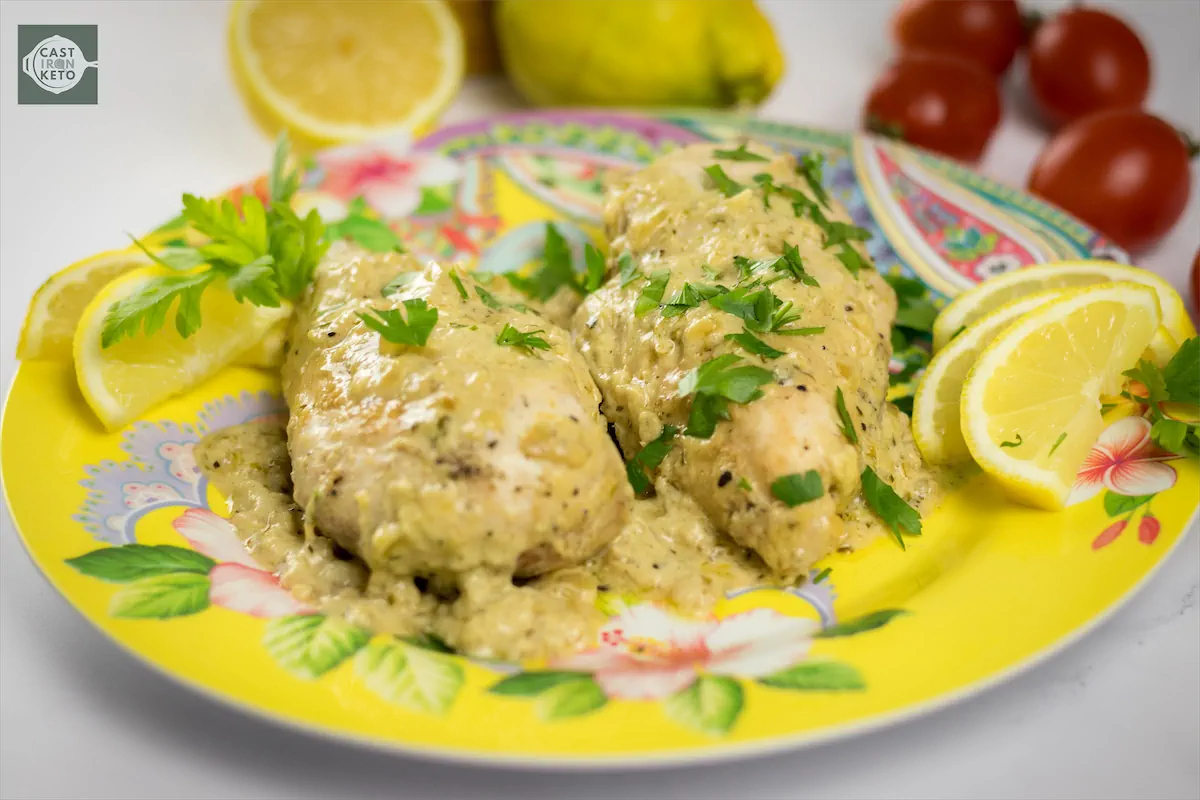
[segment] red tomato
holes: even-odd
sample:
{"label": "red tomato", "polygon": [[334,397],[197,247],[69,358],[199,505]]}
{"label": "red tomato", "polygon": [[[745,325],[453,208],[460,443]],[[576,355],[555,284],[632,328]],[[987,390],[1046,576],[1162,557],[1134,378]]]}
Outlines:
{"label": "red tomato", "polygon": [[904,0],[892,18],[892,37],[902,52],[924,51],[945,53],[981,63],[997,77],[1005,72],[1022,44],[1025,34],[1020,11],[1015,0]]}
{"label": "red tomato", "polygon": [[1088,8],[1072,8],[1039,25],[1031,38],[1028,55],[1029,81],[1036,104],[1050,122],[1061,125],[1102,109],[1141,106],[1149,90],[1151,66],[1147,51],[1134,31],[1118,18],[1099,10]]}
{"label": "red tomato", "polygon": [[1132,252],[1153,244],[1175,224],[1186,205],[1190,189],[1189,148],[1181,134],[1165,121],[1137,109],[1112,109],[1089,116],[1070,124],[1054,136],[1035,162],[1028,185],[1030,191],[1065,209]]}
{"label": "red tomato", "polygon": [[871,89],[864,112],[864,127],[965,161],[974,161],[981,155],[1001,117],[1001,101],[994,77],[979,64],[943,54],[928,53],[902,55],[885,70]]}

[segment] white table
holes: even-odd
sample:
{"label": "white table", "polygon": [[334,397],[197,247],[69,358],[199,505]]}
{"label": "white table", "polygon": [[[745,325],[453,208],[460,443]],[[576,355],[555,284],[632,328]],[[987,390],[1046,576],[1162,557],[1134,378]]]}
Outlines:
{"label": "white table", "polygon": [[[364,752],[285,731],[220,708],[155,675],[110,645],[47,586],[27,560],[4,513],[0,538],[0,797],[292,798],[351,797],[589,798],[976,797],[1196,797],[1200,792],[1200,539],[1194,532],[1144,591],[1103,627],[1061,655],[985,695],[933,716],[849,742],[728,766],[617,775],[545,776],[431,765]],[[181,189],[212,194],[266,166],[271,143],[248,121],[227,75],[223,31],[226,9],[221,3],[2,3],[0,13],[0,190],[0,385],[10,384],[17,331],[31,291],[53,270],[92,252],[125,244],[121,231],[144,231],[174,212]],[[761,113],[775,118],[830,127],[853,127],[866,89],[886,59],[888,2],[770,2],[790,62],[787,77]],[[100,101],[97,107],[16,106],[16,23],[99,23]],[[1123,10],[1152,46],[1156,72],[1151,108],[1200,133],[1200,2],[1127,2]],[[982,170],[1019,186],[1044,137],[1012,104]],[[1143,263],[1181,285],[1200,233],[1200,184],[1182,223]],[[518,100],[501,85],[471,84],[446,117],[451,122],[514,106]]]}

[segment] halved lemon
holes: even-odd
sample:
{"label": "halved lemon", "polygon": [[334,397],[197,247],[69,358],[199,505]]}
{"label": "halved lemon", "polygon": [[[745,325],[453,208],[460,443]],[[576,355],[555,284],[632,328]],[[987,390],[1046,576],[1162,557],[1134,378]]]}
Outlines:
{"label": "halved lemon", "polygon": [[440,0],[351,2],[324,2],[244,0],[232,6],[230,22],[230,48],[234,75],[255,118],[272,133],[287,128],[294,142],[309,147],[375,138],[401,130],[419,130],[434,120],[460,88],[465,67],[461,31],[450,8]]}
{"label": "halved lemon", "polygon": [[1050,289],[1025,296],[1009,302],[970,325],[934,356],[927,367],[914,399],[912,421],[915,440],[925,460],[935,464],[949,464],[970,460],[971,455],[961,430],[961,402],[963,386],[969,372],[981,352],[994,338],[1026,313],[1062,295],[1064,290]]}
{"label": "halved lemon", "polygon": [[1047,289],[1076,287],[1109,281],[1129,281],[1151,287],[1156,291],[1162,314],[1162,323],[1176,339],[1185,339],[1195,334],[1182,299],[1168,282],[1146,270],[1113,262],[1080,260],[1037,265],[990,279],[956,297],[939,315],[933,326],[933,349],[935,353],[947,345],[955,333],[1008,302],[1022,296]]}
{"label": "halved lemon", "polygon": [[100,345],[104,319],[111,305],[140,288],[147,279],[167,273],[158,267],[148,267],[130,273],[106,285],[86,307],[74,335],[73,346],[77,379],[85,400],[108,429],[117,429],[171,396],[186,391],[234,361],[243,352],[261,340],[273,326],[292,313],[288,304],[272,309],[237,302],[221,282],[206,289],[201,300],[202,325],[198,331],[184,340],[169,323],[151,336],[140,332],[105,349]]}
{"label": "halved lemon", "polygon": [[1056,509],[1064,506],[1080,465],[1103,428],[1100,394],[1116,394],[1122,382],[1121,373],[1134,365],[1153,338],[1161,317],[1155,289],[1131,282],[1114,282],[1065,291],[1062,296],[1023,315],[989,344],[969,372],[961,399],[962,431],[972,458],[1016,500],[1041,508]]}
{"label": "halved lemon", "polygon": [[39,287],[32,299],[23,324],[17,349],[17,359],[22,360],[44,359],[65,361],[71,358],[73,337],[83,310],[105,285],[120,275],[153,263],[146,255],[136,248],[132,247],[122,250],[106,251],[74,263],[54,274]]}

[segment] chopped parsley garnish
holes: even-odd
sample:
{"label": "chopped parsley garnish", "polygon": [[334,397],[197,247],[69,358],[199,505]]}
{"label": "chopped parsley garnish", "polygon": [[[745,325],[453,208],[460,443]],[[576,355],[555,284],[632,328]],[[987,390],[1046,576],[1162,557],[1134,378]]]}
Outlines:
{"label": "chopped parsley garnish", "polygon": [[715,280],[719,279],[722,273],[722,270],[717,270],[706,264],[702,264],[700,268],[704,275],[711,280]]}
{"label": "chopped parsley garnish", "polygon": [[454,285],[462,300],[466,301],[469,300],[469,295],[463,283],[456,270],[452,268],[449,272],[450,278]]}
{"label": "chopped parsley garnish", "polygon": [[476,284],[474,287],[476,293],[482,303],[489,308],[496,310],[502,309],[503,305],[491,292]]}
{"label": "chopped parsley garnish", "polygon": [[630,253],[626,252],[620,255],[618,259],[618,263],[620,278],[620,286],[624,287],[636,280],[644,276],[637,268]]}
{"label": "chopped parsley garnish", "polygon": [[599,289],[603,282],[605,276],[606,268],[604,257],[597,248],[589,243],[584,248],[586,271],[586,276],[584,280],[584,289],[586,293],[591,293]]}
{"label": "chopped parsley garnish", "polygon": [[580,282],[572,264],[571,252],[566,242],[554,224],[547,222],[545,226],[545,242],[540,266],[528,277],[513,273],[505,273],[504,277],[512,286],[531,298],[544,302],[550,299],[565,285],[580,294],[586,294],[584,287]]}
{"label": "chopped parsley garnish", "polygon": [[148,279],[136,291],[109,307],[101,331],[101,346],[106,348],[141,331],[149,335],[161,330],[176,300],[175,329],[183,338],[192,335],[202,324],[200,297],[206,289],[221,280],[237,300],[258,306],[279,307],[283,299],[295,299],[311,281],[313,271],[328,246],[325,227],[315,209],[302,219],[288,205],[300,182],[299,176],[286,168],[288,145],[286,137],[279,138],[268,183],[271,194],[266,207],[256,195],[247,193],[236,206],[229,198],[209,200],[184,194],[181,220],[208,240],[195,247],[172,247],[160,257],[135,238],[134,243],[155,262],[176,272],[208,266],[203,272],[160,276]]}
{"label": "chopped parsley garnish", "polygon": [[1015,448],[1020,446],[1023,442],[1022,436],[1018,433],[1015,436],[1015,440],[1008,440],[1001,442],[999,446],[1002,448]]}
{"label": "chopped parsley garnish", "polygon": [[775,480],[770,487],[773,495],[791,508],[818,499],[824,495],[824,489],[819,473],[815,470],[809,470],[803,473],[785,475]]}
{"label": "chopped parsley garnish", "polygon": [[785,355],[785,352],[772,347],[744,329],[741,333],[728,334],[723,338],[735,342],[749,353],[773,360]]}
{"label": "chopped parsley garnish", "polygon": [[704,169],[704,171],[711,179],[716,189],[727,197],[732,197],[743,191],[746,187],[730,178],[724,171],[721,166],[714,164]]}
{"label": "chopped parsley garnish", "polygon": [[766,162],[770,160],[765,157],[748,150],[746,144],[744,143],[734,150],[729,150],[717,149],[713,151],[713,156],[719,159],[738,161],[751,161]]}
{"label": "chopped parsley garnish", "polygon": [[372,309],[374,316],[370,313],[356,312],[357,316],[370,328],[379,333],[382,338],[394,344],[417,346],[424,346],[438,320],[438,310],[428,306],[425,300],[420,298],[402,301],[407,314],[407,321],[398,309]]}
{"label": "chopped parsley garnish", "polygon": [[792,311],[794,305],[789,301],[784,303],[766,287],[756,284],[748,284],[710,298],[709,303],[716,308],[742,319],[747,330],[761,333],[766,332],[788,335],[809,335],[825,330],[822,328],[793,329],[785,327],[800,318],[799,313]]}
{"label": "chopped parsley garnish", "polygon": [[669,453],[678,430],[676,426],[666,425],[657,438],[645,445],[627,464],[627,476],[636,494],[642,495],[650,488],[651,482],[645,471],[656,469]]}
{"label": "chopped parsley garnish", "polygon": [[739,478],[737,485],[742,490],[747,492],[752,491],[752,487],[748,480],[744,476]]}
{"label": "chopped parsley garnish", "polygon": [[861,475],[862,493],[868,505],[890,530],[903,550],[905,547],[902,535],[920,535],[922,531],[922,523],[918,513],[869,467],[866,467]]}
{"label": "chopped parsley garnish", "polygon": [[815,278],[806,272],[802,259],[796,246],[785,244],[785,253],[772,259],[760,260],[753,260],[739,255],[734,257],[733,262],[738,269],[741,280],[751,280],[757,273],[769,270],[779,273],[781,277],[789,277],[806,285],[816,287],[820,285]]}
{"label": "chopped parsley garnish", "polygon": [[1145,386],[1147,395],[1135,395],[1128,391],[1122,393],[1124,397],[1148,406],[1152,422],[1150,434],[1154,442],[1165,449],[1180,454],[1200,454],[1200,425],[1171,418],[1164,412],[1163,403],[1177,403],[1193,407],[1200,405],[1200,337],[1193,337],[1184,342],[1165,367],[1160,369],[1150,361],[1140,359],[1136,367],[1123,373],[1127,377],[1139,382]]}
{"label": "chopped parsley garnish", "polygon": [[853,224],[836,221],[828,221],[822,215],[820,223],[825,236],[824,246],[828,248],[842,243],[854,241],[866,241],[872,236],[869,231]]}
{"label": "chopped parsley garnish", "polygon": [[546,331],[539,329],[527,332],[520,332],[510,324],[506,323],[496,339],[496,343],[503,346],[510,346],[524,351],[531,355],[534,349],[545,350],[550,350],[551,346],[547,341],[537,335]]}
{"label": "chopped parsley garnish", "polygon": [[1050,449],[1048,455],[1052,456],[1054,453],[1065,440],[1067,437],[1067,433],[1063,432],[1056,440]]}
{"label": "chopped parsley garnish", "polygon": [[868,265],[860,254],[853,247],[848,244],[842,244],[837,252],[836,256],[843,265],[853,276],[857,277],[860,271]]}
{"label": "chopped parsley garnish", "polygon": [[829,198],[823,186],[822,177],[824,158],[823,154],[810,152],[805,154],[801,159],[797,167],[797,171],[803,178],[811,191],[821,205],[829,209]]}
{"label": "chopped parsley garnish", "polygon": [[670,279],[670,270],[660,270],[651,274],[636,301],[634,310],[635,316],[640,317],[652,310],[657,308],[663,297],[667,285]]}
{"label": "chopped parsley garnish", "polygon": [[401,239],[385,221],[368,215],[368,206],[361,196],[352,200],[348,205],[347,216],[340,220],[326,225],[325,236],[328,241],[348,239],[373,252],[405,252]]}
{"label": "chopped parsley garnish", "polygon": [[693,308],[697,307],[705,301],[728,291],[725,287],[703,284],[685,283],[682,289],[674,295],[662,309],[662,317],[672,317],[680,315]]}
{"label": "chopped parsley garnish", "polygon": [[812,580],[812,584],[819,584],[827,580],[832,571],[831,567],[825,567]]}
{"label": "chopped parsley garnish", "polygon": [[728,419],[728,402],[744,404],[760,398],[763,394],[759,387],[774,380],[774,375],[767,369],[750,365],[740,365],[741,356],[727,354],[710,360],[686,374],[679,384],[679,395],[693,397],[687,428],[684,433],[689,436],[705,439],[710,438],[719,419]]}
{"label": "chopped parsley garnish", "polygon": [[835,403],[837,412],[842,425],[843,432],[847,439],[853,444],[858,444],[858,435],[848,411],[841,388],[837,387],[835,394]]}

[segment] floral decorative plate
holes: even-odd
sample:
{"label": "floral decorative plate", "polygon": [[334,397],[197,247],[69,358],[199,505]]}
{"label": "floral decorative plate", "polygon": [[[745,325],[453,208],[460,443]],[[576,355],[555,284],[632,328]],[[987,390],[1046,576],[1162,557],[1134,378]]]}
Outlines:
{"label": "floral decorative plate", "polygon": [[[706,620],[686,620],[631,598],[603,600],[611,619],[592,649],[557,667],[473,661],[444,651],[435,641],[377,636],[303,607],[247,556],[223,516],[227,506],[196,469],[191,450],[205,431],[284,413],[274,375],[234,367],[120,433],[105,434],[79,396],[69,364],[23,363],[12,386],[3,421],[2,461],[8,504],[32,557],[69,602],[119,644],[168,675],[223,701],[281,722],[415,755],[512,765],[599,765],[710,760],[788,748],[861,731],[945,705],[1031,664],[1096,625],[1149,576],[1177,544],[1200,499],[1198,465],[1155,449],[1137,408],[1126,409],[1095,444],[1067,511],[1050,513],[1013,506],[979,473],[955,489],[904,553],[887,539],[823,562],[831,571],[790,592],[754,589],[726,598]],[[414,143],[380,143],[326,152],[309,165],[303,195],[328,221],[362,211],[359,196],[422,257],[472,262],[489,271],[512,269],[537,256],[550,218],[575,245],[602,237],[598,222],[605,172],[634,166],[687,142],[750,135],[795,152],[819,151],[827,157],[826,184],[873,235],[869,246],[879,271],[920,278],[939,302],[988,276],[1037,262],[1093,255],[1124,258],[1112,245],[1061,212],[940,159],[893,143],[722,115],[638,116],[583,112],[514,114],[447,128]],[[898,398],[927,356],[920,336],[906,337],[891,366]],[[159,232],[164,240],[180,234],[169,225]],[[234,192],[262,191],[261,180]]]}

